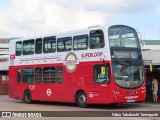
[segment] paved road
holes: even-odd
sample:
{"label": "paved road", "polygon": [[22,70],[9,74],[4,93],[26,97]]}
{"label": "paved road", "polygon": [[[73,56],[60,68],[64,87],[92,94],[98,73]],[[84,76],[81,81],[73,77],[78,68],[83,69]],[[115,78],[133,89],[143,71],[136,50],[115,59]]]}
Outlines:
{"label": "paved road", "polygon": [[[149,113],[150,114],[156,114],[158,111],[158,116],[160,113],[160,105],[158,104],[149,104],[145,103],[145,104],[140,103],[132,104],[120,104],[114,107],[112,107],[105,105],[92,105],[88,108],[79,108],[77,105],[68,103],[42,102],[36,102],[32,104],[27,104],[19,100],[16,100],[8,98],[8,96],[0,96],[0,111],[3,112],[5,111],[12,112],[12,116],[16,117],[15,118],[1,117],[0,119],[5,120],[12,120],[10,119],[16,120],[23,119],[21,118],[17,118],[16,115],[23,116],[33,115],[32,113],[39,112],[41,113],[39,113],[33,114],[36,116],[43,116],[47,115],[52,116],[57,116],[55,117],[50,117],[44,118],[46,117],[38,118],[34,118],[35,119],[39,120],[50,119],[63,120],[63,119],[67,120],[71,120],[76,118],[76,120],[86,119],[87,120],[97,120],[97,116],[98,118],[98,120],[108,120],[106,119],[113,120],[122,120],[120,119],[129,120],[149,120],[153,119],[149,117],[124,117],[125,113],[127,115],[130,113],[135,116],[138,114],[140,116],[143,114]],[[154,117],[153,117],[154,120],[158,120],[160,118]],[[25,119],[29,120],[31,119],[32,120],[33,118],[23,118],[25,120]],[[105,117],[109,115],[110,116],[115,116],[113,117]],[[43,111],[49,111],[47,112],[41,112]],[[143,112],[140,111],[145,111]],[[60,116],[65,116],[63,117]]]}

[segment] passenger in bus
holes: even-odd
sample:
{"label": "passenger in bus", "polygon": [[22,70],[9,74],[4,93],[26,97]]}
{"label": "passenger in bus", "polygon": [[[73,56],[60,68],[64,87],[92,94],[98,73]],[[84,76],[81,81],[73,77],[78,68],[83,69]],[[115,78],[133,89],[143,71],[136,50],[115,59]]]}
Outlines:
{"label": "passenger in bus", "polygon": [[68,45],[65,46],[65,51],[70,51],[70,49]]}
{"label": "passenger in bus", "polygon": [[95,48],[95,40],[96,39],[92,38],[90,40],[90,48],[93,49]]}
{"label": "passenger in bus", "polygon": [[96,37],[95,42],[96,40],[95,44],[95,48],[102,48],[103,47],[103,43],[102,43],[100,38],[98,37]]}
{"label": "passenger in bus", "polygon": [[158,95],[157,97],[158,88],[159,82],[158,84],[157,78],[156,80],[153,76],[152,81],[152,91],[153,97],[153,101],[157,103],[158,101]]}

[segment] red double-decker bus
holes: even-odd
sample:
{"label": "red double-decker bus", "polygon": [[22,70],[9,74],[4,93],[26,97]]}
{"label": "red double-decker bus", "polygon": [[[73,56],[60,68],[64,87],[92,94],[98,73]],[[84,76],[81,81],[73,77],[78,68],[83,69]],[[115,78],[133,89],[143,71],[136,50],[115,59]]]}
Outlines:
{"label": "red double-decker bus", "polygon": [[85,107],[89,104],[113,104],[131,102],[140,102],[145,100],[146,94],[146,89],[142,56],[140,45],[137,33],[134,28],[124,25],[115,25],[111,26],[97,26],[75,31],[51,34],[52,35],[29,37],[10,41],[10,47],[9,51],[10,55],[9,78],[9,97],[11,98],[24,100],[26,103],[30,103],[35,100],[44,101],[69,102],[76,103],[81,107]]}

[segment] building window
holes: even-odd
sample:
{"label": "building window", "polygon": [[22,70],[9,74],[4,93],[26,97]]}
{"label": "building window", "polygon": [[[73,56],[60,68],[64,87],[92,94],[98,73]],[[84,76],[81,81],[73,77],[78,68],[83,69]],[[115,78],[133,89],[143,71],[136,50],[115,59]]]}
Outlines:
{"label": "building window", "polygon": [[17,71],[17,83],[20,83],[21,81],[21,70],[19,68]]}
{"label": "building window", "polygon": [[42,68],[41,67],[37,67],[36,69],[35,67],[35,79],[36,83],[41,83],[42,81]]}
{"label": "building window", "polygon": [[42,52],[42,38],[38,38],[36,39],[35,52],[37,54],[41,54]]}
{"label": "building window", "polygon": [[93,49],[103,48],[105,44],[104,41],[104,35],[102,30],[93,30],[95,31],[91,31],[90,34],[90,48]]}
{"label": "building window", "polygon": [[55,67],[47,67],[43,68],[43,77],[44,83],[55,83],[56,79],[56,71]]}
{"label": "building window", "polygon": [[73,39],[73,49],[76,50],[84,50],[88,48],[88,35],[82,35],[78,36],[74,36]]}
{"label": "building window", "polygon": [[98,84],[109,83],[110,77],[110,72],[109,65],[104,65],[106,64],[102,65],[104,64],[100,65],[94,65],[93,72],[94,83]]}
{"label": "building window", "polygon": [[70,37],[67,37],[63,38],[58,38],[57,43],[57,51],[60,52],[67,51],[71,51],[72,47],[72,38]]}
{"label": "building window", "polygon": [[58,66],[57,69],[57,81],[60,85],[63,81],[63,68],[60,66]]}
{"label": "building window", "polygon": [[22,41],[18,41],[17,43],[16,41],[16,56],[21,56],[22,52]]}
{"label": "building window", "polygon": [[56,37],[54,36],[50,36],[52,37],[45,37],[43,41],[43,52],[46,53],[52,53],[56,51]]}
{"label": "building window", "polygon": [[34,48],[35,48],[34,44],[34,40],[32,38],[31,40],[27,40],[23,41],[23,55],[29,55],[34,54]]}
{"label": "building window", "polygon": [[32,68],[26,68],[22,70],[22,82],[25,83],[33,83],[34,81],[34,69]]}

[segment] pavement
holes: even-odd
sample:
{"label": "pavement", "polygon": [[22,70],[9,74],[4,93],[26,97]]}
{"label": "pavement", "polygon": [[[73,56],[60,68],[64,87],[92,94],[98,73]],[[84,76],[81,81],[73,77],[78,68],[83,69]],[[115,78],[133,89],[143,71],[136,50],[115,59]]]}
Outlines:
{"label": "pavement", "polygon": [[[133,103],[123,103],[126,104],[133,104],[131,105],[136,104],[143,106],[147,106],[150,107],[148,106],[152,107],[156,107],[160,108],[160,101],[157,103],[151,102],[147,102]],[[0,95],[0,99],[3,98],[9,98],[8,95]]]}
{"label": "pavement", "polygon": [[160,103],[156,103],[148,102],[141,102],[143,103],[139,103],[143,106],[148,106],[155,107],[159,107],[160,109]]}

